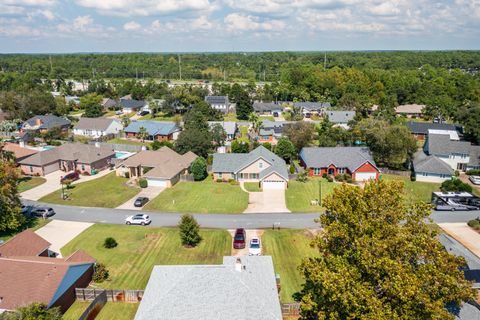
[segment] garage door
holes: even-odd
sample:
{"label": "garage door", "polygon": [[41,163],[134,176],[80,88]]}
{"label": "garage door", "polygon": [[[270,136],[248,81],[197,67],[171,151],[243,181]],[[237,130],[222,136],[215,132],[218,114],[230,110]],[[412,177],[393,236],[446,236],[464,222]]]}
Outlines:
{"label": "garage door", "polygon": [[356,182],[357,181],[365,181],[371,179],[376,179],[376,172],[357,172],[355,175]]}
{"label": "garage door", "polygon": [[161,187],[166,187],[167,185],[167,181],[162,179],[148,179],[147,178],[148,186]]}
{"label": "garage door", "polygon": [[262,188],[265,190],[270,190],[274,189],[278,190],[285,189],[285,182],[283,181],[270,181],[266,180],[262,182]]}

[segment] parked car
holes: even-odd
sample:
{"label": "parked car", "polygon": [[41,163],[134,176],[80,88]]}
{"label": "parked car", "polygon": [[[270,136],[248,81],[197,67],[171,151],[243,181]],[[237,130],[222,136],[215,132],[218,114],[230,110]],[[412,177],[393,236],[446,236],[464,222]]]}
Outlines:
{"label": "parked car", "polygon": [[138,225],[147,225],[151,223],[150,217],[148,215],[144,214],[136,214],[138,215],[134,215],[127,217],[125,221],[127,225],[135,224]]}
{"label": "parked car", "polygon": [[32,215],[38,217],[50,217],[54,215],[55,215],[55,211],[50,207],[36,207],[38,208],[34,208],[31,212]]}
{"label": "parked car", "polygon": [[79,175],[78,171],[73,171],[61,177],[60,181],[61,183],[66,180],[74,181],[79,179]]}
{"label": "parked car", "polygon": [[144,116],[150,113],[149,111],[144,111],[146,110],[137,112],[137,115],[142,116]]}
{"label": "parked car", "polygon": [[236,249],[241,249],[245,248],[246,244],[246,233],[244,228],[240,228],[236,229],[233,241],[233,248]]}
{"label": "parked car", "polygon": [[32,211],[32,206],[28,205],[22,205],[21,208],[21,213],[25,215],[31,214],[30,213],[31,209]]}
{"label": "parked car", "polygon": [[147,197],[139,197],[135,200],[134,205],[136,207],[141,207],[145,205],[149,200],[149,198]]}
{"label": "parked car", "polygon": [[472,183],[476,185],[480,185],[480,176],[470,176],[469,179]]}
{"label": "parked car", "polygon": [[253,256],[257,256],[261,255],[261,246],[260,239],[255,237],[251,239],[249,249],[249,255]]}
{"label": "parked car", "polygon": [[123,111],[121,110],[117,110],[115,113],[115,115],[122,115],[123,113]]}

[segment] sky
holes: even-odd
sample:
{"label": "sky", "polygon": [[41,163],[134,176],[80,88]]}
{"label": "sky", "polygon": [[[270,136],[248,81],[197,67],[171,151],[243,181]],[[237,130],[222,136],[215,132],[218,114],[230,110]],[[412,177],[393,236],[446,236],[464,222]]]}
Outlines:
{"label": "sky", "polygon": [[241,0],[0,0],[0,53],[54,53],[77,52],[209,52],[232,51],[319,51],[342,50],[427,50],[480,49],[480,0]]}

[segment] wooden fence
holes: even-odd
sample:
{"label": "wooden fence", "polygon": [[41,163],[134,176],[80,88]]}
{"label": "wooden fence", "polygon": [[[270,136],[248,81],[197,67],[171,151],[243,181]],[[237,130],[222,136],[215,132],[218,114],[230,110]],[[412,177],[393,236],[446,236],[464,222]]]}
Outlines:
{"label": "wooden fence", "polygon": [[300,313],[300,304],[298,303],[282,303],[281,306],[282,315],[284,318],[295,317],[299,317]]}
{"label": "wooden fence", "polygon": [[380,173],[389,174],[403,176],[408,177],[411,175],[411,171],[409,170],[403,170],[405,171],[399,170],[394,170],[386,168],[380,168],[378,169],[382,172]]}
{"label": "wooden fence", "polygon": [[104,293],[106,296],[107,301],[114,302],[130,302],[135,303],[141,301],[143,297],[144,290],[114,290],[116,289],[108,290],[100,289],[80,288],[76,288],[76,299],[82,301],[92,301],[96,299],[100,295]]}
{"label": "wooden fence", "polygon": [[107,302],[107,296],[105,291],[104,291],[99,294],[96,297],[89,305],[79,318],[79,320],[91,320],[95,319]]}

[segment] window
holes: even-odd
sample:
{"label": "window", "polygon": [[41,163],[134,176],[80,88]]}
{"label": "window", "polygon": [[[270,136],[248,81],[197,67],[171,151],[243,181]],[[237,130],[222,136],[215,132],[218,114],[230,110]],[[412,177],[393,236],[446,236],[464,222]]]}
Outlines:
{"label": "window", "polygon": [[314,175],[320,175],[321,169],[319,168],[314,168]]}
{"label": "window", "polygon": [[33,173],[33,167],[31,166],[29,168],[31,173],[32,171]]}
{"label": "window", "polygon": [[222,179],[222,173],[218,173],[218,178],[221,179]]}
{"label": "window", "polygon": [[338,168],[338,173],[342,174],[345,173],[345,168]]}
{"label": "window", "polygon": [[83,170],[85,170],[85,166],[83,163],[81,166],[81,170],[85,171]]}
{"label": "window", "polygon": [[259,163],[259,167],[260,169],[263,168],[263,162],[260,161]]}

